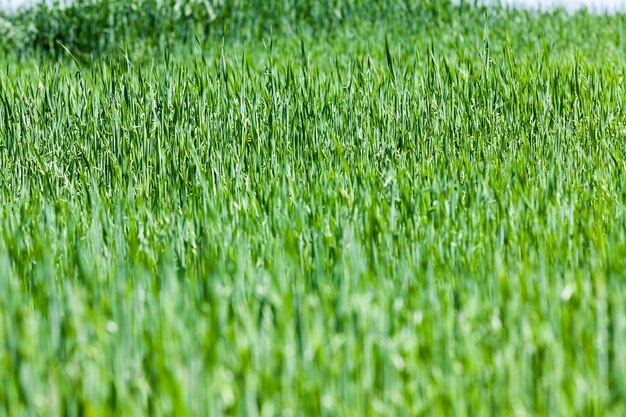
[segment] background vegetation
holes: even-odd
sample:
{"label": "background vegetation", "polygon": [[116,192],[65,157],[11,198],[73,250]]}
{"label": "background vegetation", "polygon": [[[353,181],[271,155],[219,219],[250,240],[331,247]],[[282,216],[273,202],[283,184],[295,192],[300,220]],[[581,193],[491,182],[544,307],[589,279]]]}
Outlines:
{"label": "background vegetation", "polygon": [[445,416],[621,416],[626,414],[626,241],[624,16],[541,14],[419,1],[277,1],[173,2],[108,0],[52,9],[41,7],[2,18],[0,70],[0,416],[210,415]]}

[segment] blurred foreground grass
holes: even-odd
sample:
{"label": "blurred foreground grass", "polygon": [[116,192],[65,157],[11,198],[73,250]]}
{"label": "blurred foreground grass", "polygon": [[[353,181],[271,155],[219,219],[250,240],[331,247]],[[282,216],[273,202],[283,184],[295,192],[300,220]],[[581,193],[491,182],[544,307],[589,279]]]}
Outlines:
{"label": "blurred foreground grass", "polygon": [[0,209],[0,416],[212,415],[443,416],[621,416],[626,414],[626,270],[625,183],[626,143],[623,17],[529,13],[454,6],[444,2],[334,2],[321,9],[318,2],[225,2],[207,19],[208,7],[181,14],[199,25],[185,28],[174,4],[163,2],[150,21],[138,2],[109,1],[46,14],[40,9],[4,19],[14,35],[0,39]]}

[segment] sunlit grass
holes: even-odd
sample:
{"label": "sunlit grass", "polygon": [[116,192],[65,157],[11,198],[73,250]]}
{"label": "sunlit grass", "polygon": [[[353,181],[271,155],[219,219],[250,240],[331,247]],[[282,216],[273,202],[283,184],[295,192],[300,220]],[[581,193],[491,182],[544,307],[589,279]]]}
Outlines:
{"label": "sunlit grass", "polygon": [[[113,45],[55,40],[53,50],[33,38],[19,40],[21,50],[0,58],[0,338],[0,416],[198,415],[619,416],[626,414],[626,190],[624,174],[626,155],[623,18],[494,11],[410,2],[417,19],[406,27],[411,15],[344,16],[320,34],[323,23],[291,17],[251,17],[253,4],[230,12],[241,25],[228,32],[126,37]],[[250,33],[251,20],[277,30]]]}

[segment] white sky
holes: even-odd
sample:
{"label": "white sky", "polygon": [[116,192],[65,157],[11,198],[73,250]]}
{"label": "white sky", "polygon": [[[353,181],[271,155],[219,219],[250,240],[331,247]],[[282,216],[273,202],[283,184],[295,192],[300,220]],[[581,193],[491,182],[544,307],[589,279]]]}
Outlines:
{"label": "white sky", "polygon": [[[588,8],[589,10],[601,12],[608,11],[626,11],[626,0],[499,0],[503,5],[509,5],[519,7],[525,7],[535,9],[548,9],[557,6],[562,6],[569,10],[574,10],[582,8]],[[497,3],[498,0],[485,0],[484,3]],[[472,0],[465,0],[472,4]]]}
{"label": "white sky", "polygon": [[[525,7],[536,8],[549,8],[559,4],[570,10],[574,10],[578,8],[585,7],[597,11],[626,11],[626,0],[500,0],[503,4]],[[0,8],[7,10],[14,10],[22,6],[35,4],[42,0],[0,0]],[[479,0],[488,3],[497,3],[499,0]],[[474,0],[465,0],[472,4]]]}

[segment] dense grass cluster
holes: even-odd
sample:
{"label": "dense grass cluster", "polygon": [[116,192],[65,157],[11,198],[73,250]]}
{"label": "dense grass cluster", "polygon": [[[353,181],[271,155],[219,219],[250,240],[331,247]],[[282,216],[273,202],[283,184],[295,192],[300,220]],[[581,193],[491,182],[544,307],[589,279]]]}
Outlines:
{"label": "dense grass cluster", "polygon": [[[268,2],[220,2],[221,31],[180,29],[175,7],[164,1],[151,24],[131,15],[143,2],[93,2],[94,17],[78,7],[45,15],[40,9],[4,19],[19,30],[23,22],[43,19],[27,38],[4,38],[0,77],[0,416],[217,415],[266,416],[626,416],[626,110],[624,17],[530,13],[417,1],[385,2],[336,1],[315,12],[317,2],[276,1],[293,15],[263,9]],[[81,32],[112,24],[116,6],[129,22],[122,38],[109,42],[104,34],[89,39]],[[64,33],[79,33],[73,38],[47,38],[38,28],[57,24]],[[186,17],[208,27],[206,9],[189,11]],[[144,23],[169,30],[147,32]]]}

